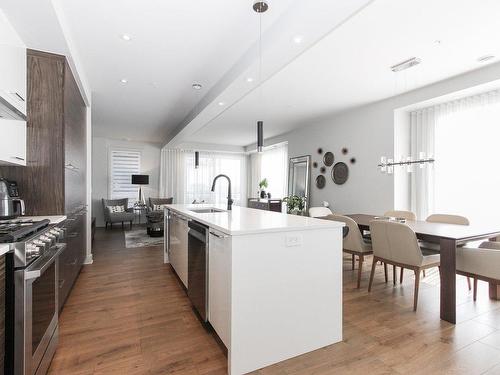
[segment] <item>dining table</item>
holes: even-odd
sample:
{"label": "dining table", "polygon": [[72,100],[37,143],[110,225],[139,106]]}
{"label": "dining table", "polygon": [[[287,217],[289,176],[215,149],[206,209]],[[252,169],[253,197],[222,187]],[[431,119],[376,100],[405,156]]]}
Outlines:
{"label": "dining table", "polygon": [[[489,223],[478,225],[462,225],[422,221],[416,220],[415,221],[407,220],[404,222],[415,232],[418,239],[427,242],[440,244],[440,318],[456,325],[456,251],[457,247],[472,241],[487,240],[491,240],[500,237],[500,225]],[[347,216],[354,220],[362,232],[370,230],[370,222],[374,220],[383,219],[388,219],[381,216],[370,215],[366,214],[351,214]],[[489,283],[489,293],[491,299],[500,299],[500,285]]]}

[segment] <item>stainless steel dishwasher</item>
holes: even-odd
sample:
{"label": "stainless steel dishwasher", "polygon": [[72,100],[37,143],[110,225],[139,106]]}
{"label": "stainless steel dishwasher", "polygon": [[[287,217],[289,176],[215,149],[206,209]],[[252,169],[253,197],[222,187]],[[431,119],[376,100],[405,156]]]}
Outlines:
{"label": "stainless steel dishwasher", "polygon": [[207,322],[208,300],[208,237],[209,231],[207,226],[195,221],[190,221],[188,224],[189,229],[188,236],[188,296],[197,312],[198,312],[203,321]]}

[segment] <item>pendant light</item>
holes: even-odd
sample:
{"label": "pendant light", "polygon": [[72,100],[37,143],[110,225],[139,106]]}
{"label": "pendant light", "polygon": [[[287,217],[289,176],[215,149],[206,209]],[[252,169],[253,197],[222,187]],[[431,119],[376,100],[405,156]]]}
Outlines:
{"label": "pendant light", "polygon": [[197,151],[196,150],[194,155],[195,157],[195,169],[198,169],[199,167],[199,152]]}
{"label": "pendant light", "polygon": [[[259,14],[259,81],[261,97],[261,101],[263,102],[262,93],[262,31],[262,13],[266,12],[269,7],[267,1],[263,0],[255,0],[253,6],[253,10]],[[257,152],[263,152],[263,121],[259,120],[257,123]]]}

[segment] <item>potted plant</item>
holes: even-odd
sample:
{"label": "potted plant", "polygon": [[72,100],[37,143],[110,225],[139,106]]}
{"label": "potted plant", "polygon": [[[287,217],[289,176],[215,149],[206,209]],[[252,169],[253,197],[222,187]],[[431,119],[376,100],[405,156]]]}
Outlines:
{"label": "potted plant", "polygon": [[259,182],[260,196],[262,198],[266,198],[266,194],[264,189],[268,187],[268,183],[267,178],[265,178]]}
{"label": "potted plant", "polygon": [[292,214],[299,215],[303,215],[304,213],[306,199],[303,197],[295,195],[290,195],[292,196],[285,197],[282,202],[285,202],[287,206],[287,213]]}

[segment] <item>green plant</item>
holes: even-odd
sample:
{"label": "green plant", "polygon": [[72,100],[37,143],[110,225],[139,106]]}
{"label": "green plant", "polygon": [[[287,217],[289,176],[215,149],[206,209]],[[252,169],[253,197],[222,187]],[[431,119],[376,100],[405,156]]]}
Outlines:
{"label": "green plant", "polygon": [[259,187],[261,190],[268,187],[268,183],[267,178],[265,178],[259,182]]}
{"label": "green plant", "polygon": [[286,203],[287,207],[287,212],[289,213],[296,212],[294,211],[300,212],[304,211],[305,205],[305,201],[306,201],[305,197],[303,197],[295,195],[291,195],[291,196],[286,197],[282,200]]}

